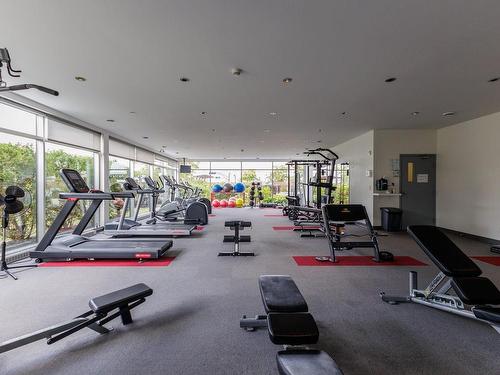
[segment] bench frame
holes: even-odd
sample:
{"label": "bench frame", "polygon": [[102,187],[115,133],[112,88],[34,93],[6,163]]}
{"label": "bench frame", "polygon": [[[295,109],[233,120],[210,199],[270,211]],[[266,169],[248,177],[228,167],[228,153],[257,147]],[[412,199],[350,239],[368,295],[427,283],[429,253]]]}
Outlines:
{"label": "bench frame", "polygon": [[[232,252],[219,252],[217,256],[255,256],[255,252],[240,252],[240,242],[251,242],[251,236],[247,235],[240,235],[240,231],[246,228],[252,228],[251,222],[245,222],[241,220],[236,221],[226,222],[224,225],[234,231],[234,235],[230,235],[224,236],[223,242],[229,242],[234,243],[234,248]],[[228,223],[232,223],[234,225],[226,225]],[[249,223],[251,225],[244,225]]]}
{"label": "bench frame", "polygon": [[486,323],[493,327],[500,334],[500,325],[476,317],[473,311],[474,306],[469,310],[458,296],[447,294],[452,289],[451,284],[452,278],[446,276],[443,272],[439,272],[424,290],[418,289],[418,274],[414,271],[409,271],[409,296],[397,296],[387,295],[382,291],[380,295],[383,301],[392,305],[396,305],[400,303],[416,303],[479,321]]}
{"label": "bench frame", "polygon": [[[68,321],[61,323],[0,343],[0,354],[22,346],[44,339],[46,339],[48,345],[52,344],[72,334],[85,328],[91,329],[100,334],[106,334],[112,331],[113,328],[104,327],[105,324],[120,316],[124,326],[133,322],[130,311],[146,301],[146,297],[141,297],[130,303],[126,303],[104,312],[95,313],[92,309]],[[112,315],[107,315],[112,312]]]}

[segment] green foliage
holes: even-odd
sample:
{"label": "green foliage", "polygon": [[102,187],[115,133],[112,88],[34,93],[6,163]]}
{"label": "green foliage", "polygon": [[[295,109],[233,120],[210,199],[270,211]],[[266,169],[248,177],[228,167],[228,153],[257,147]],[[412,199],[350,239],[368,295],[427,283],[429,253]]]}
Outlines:
{"label": "green foliage", "polygon": [[35,235],[36,231],[36,222],[35,217],[36,213],[35,202],[36,196],[35,192],[36,186],[36,170],[35,151],[33,145],[29,144],[11,143],[0,144],[0,194],[4,193],[6,187],[10,185],[17,185],[24,189],[31,197],[31,204],[24,213],[11,217],[9,224],[7,237],[12,241],[20,241],[28,239]]}

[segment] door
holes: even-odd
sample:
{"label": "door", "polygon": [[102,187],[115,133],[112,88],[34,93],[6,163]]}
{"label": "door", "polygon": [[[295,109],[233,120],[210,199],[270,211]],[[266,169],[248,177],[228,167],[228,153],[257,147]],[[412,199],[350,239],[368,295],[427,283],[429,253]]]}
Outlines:
{"label": "door", "polygon": [[436,155],[400,155],[400,166],[401,170],[400,187],[401,196],[400,207],[403,211],[402,219],[403,229],[410,225],[435,225],[436,220],[435,216],[436,206]]}

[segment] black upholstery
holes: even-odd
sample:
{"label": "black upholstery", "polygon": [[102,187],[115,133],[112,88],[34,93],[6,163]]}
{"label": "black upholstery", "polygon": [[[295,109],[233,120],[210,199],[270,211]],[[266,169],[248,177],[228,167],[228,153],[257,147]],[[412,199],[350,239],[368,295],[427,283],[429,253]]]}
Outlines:
{"label": "black upholstery", "polygon": [[465,254],[440,230],[436,226],[422,225],[408,226],[408,232],[427,255],[446,276],[455,277],[471,277],[478,276],[482,273],[478,266]]}
{"label": "black upholstery", "polygon": [[230,221],[225,221],[225,227],[235,227],[237,226],[241,228],[247,227],[251,227],[251,225],[252,225],[250,221],[237,220],[234,220]]}
{"label": "black upholstery", "polygon": [[328,221],[341,222],[353,222],[357,221],[366,220],[368,217],[366,210],[364,206],[359,204],[344,204],[340,205],[336,204],[329,204],[323,206],[323,214]]}
{"label": "black upholstery", "polygon": [[279,373],[281,375],[342,375],[343,373],[332,358],[325,352],[317,350],[285,350],[278,352],[276,357]]}
{"label": "black upholstery", "polygon": [[259,277],[259,286],[266,313],[273,312],[308,312],[308,306],[296,284],[290,276],[282,275],[263,275]]}
{"label": "black upholstery", "polygon": [[314,319],[310,313],[269,313],[267,318],[268,320],[268,330],[271,341],[275,344],[280,345],[304,345],[317,343],[319,336],[318,328]]}
{"label": "black upholstery", "polygon": [[500,292],[492,282],[491,280],[483,277],[463,277],[459,278],[452,278],[451,284],[457,295],[463,302],[470,305],[493,304],[500,304]]}
{"label": "black upholstery", "polygon": [[88,302],[90,307],[95,313],[106,313],[114,309],[125,306],[153,294],[153,290],[143,283],[139,283],[132,286],[109,293],[92,299]]}
{"label": "black upholstery", "polygon": [[479,306],[472,309],[473,312],[476,317],[493,323],[500,324],[500,307],[483,306]]}

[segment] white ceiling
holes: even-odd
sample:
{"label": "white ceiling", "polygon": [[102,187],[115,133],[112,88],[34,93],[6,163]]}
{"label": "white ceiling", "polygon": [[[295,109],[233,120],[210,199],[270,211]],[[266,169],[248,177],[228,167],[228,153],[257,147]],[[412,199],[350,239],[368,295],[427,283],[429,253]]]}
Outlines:
{"label": "white ceiling", "polygon": [[[289,158],[308,147],[321,145],[332,146],[374,128],[423,128],[440,127],[500,110],[500,82],[488,83],[488,79],[500,76],[500,1],[441,0],[427,1],[403,0],[192,0],[148,1],[126,0],[17,0],[2,3],[1,45],[9,48],[15,68],[24,70],[22,79],[10,79],[9,83],[29,82],[46,85],[62,92],[57,98],[31,91],[23,95],[83,120],[157,149],[167,145],[166,151],[180,157],[203,158]],[[233,77],[230,72],[235,66],[245,71],[239,78]],[[458,111],[456,116],[447,119],[440,114],[446,111]],[[284,86],[280,80],[293,76],[292,84]],[[88,82],[76,82],[74,76],[85,76]],[[390,85],[383,81],[393,76],[399,79]],[[188,84],[178,81],[182,76],[191,78]],[[106,119],[117,120],[113,125]]]}

